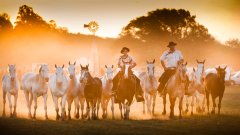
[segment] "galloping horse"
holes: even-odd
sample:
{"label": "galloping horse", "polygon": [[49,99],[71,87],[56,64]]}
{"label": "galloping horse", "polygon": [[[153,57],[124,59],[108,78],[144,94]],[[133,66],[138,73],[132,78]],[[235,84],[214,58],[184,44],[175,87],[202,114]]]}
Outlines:
{"label": "galloping horse", "polygon": [[[16,112],[17,102],[19,87],[19,83],[18,79],[16,75],[16,66],[14,65],[8,65],[9,69],[9,74],[4,75],[2,79],[2,84],[3,100],[3,112],[2,116],[3,116],[7,115],[5,114],[5,110],[6,96],[8,97],[10,112],[10,117],[16,117],[17,113]],[[12,113],[12,108],[11,95],[14,96],[14,107],[13,105],[14,109]]]}
{"label": "galloping horse", "polygon": [[180,99],[179,100],[179,118],[182,118],[182,103],[185,92],[185,84],[184,82],[186,81],[187,77],[186,73],[187,69],[186,67],[187,63],[187,61],[184,65],[182,62],[178,62],[178,65],[176,69],[176,73],[169,79],[165,87],[164,94],[164,109],[163,113],[167,114],[166,113],[166,96],[167,92],[169,94],[170,106],[170,118],[174,118],[174,109],[176,98]]}
{"label": "galloping horse", "polygon": [[[80,82],[84,84],[85,85],[84,90],[84,95],[86,99],[87,107],[86,111],[87,111],[84,117],[89,119],[90,121],[90,107],[91,105],[92,116],[91,114],[92,119],[98,119],[98,113],[101,101],[102,91],[102,83],[100,79],[96,77],[93,78],[89,72],[89,68],[88,70],[89,65],[88,65],[85,67],[84,68],[81,64],[81,71]],[[96,112],[96,106],[97,108],[97,115]]]}
{"label": "galloping horse", "polygon": [[[120,75],[119,83],[118,84],[117,97],[119,101],[119,106],[121,114],[121,118],[128,119],[129,119],[130,107],[130,106],[132,103],[136,88],[136,81],[130,68],[128,67],[130,67],[129,63],[124,62],[124,66],[121,68]],[[124,118],[122,112],[122,107],[123,105],[124,113]]]}
{"label": "galloping horse", "polygon": [[111,67],[107,67],[105,64],[106,72],[102,78],[101,79],[103,88],[102,95],[101,105],[103,113],[103,118],[106,118],[107,116],[107,109],[109,101],[111,98],[112,107],[111,105],[112,115],[112,119],[114,119],[114,97],[112,95],[113,79],[113,64]]}
{"label": "galloping horse", "polygon": [[[188,111],[188,105],[189,107],[188,98],[190,97],[192,98],[191,103],[191,115],[193,115],[194,99],[196,99],[197,107],[196,106],[196,111],[199,113],[204,111],[206,109],[204,108],[205,102],[205,90],[203,82],[204,80],[204,67],[205,59],[204,61],[200,61],[196,60],[198,65],[197,64],[197,69],[196,71],[194,67],[193,69],[193,73],[192,71],[189,77],[190,83],[187,91],[186,92],[186,107],[185,113],[189,112]],[[202,106],[199,105],[201,96],[202,98]]]}
{"label": "galloping horse", "polygon": [[[156,99],[157,90],[158,82],[155,76],[155,66],[154,68],[155,58],[152,62],[148,62],[147,60],[147,72],[144,72],[140,74],[141,85],[143,89],[145,97],[148,113],[151,114],[151,113],[154,114],[155,105]],[[145,113],[145,100],[143,103],[143,113]],[[152,111],[151,109],[152,106]]]}
{"label": "galloping horse", "polygon": [[219,97],[218,110],[218,114],[220,114],[221,104],[221,103],[225,89],[225,77],[226,71],[225,71],[227,67],[223,68],[220,67],[216,68],[217,72],[217,74],[211,73],[208,74],[205,79],[206,96],[207,100],[207,104],[208,114],[209,112],[209,96],[211,93],[213,105],[213,108],[211,112],[213,114],[215,114],[215,109],[216,105],[215,100],[218,96]]}

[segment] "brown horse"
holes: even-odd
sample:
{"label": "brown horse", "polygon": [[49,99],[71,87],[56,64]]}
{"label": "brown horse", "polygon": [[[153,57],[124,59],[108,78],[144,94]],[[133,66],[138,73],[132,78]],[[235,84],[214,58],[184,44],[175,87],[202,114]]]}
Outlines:
{"label": "brown horse", "polygon": [[213,114],[215,114],[215,109],[216,105],[215,100],[218,96],[219,97],[218,110],[218,114],[220,114],[221,104],[221,103],[225,89],[225,81],[226,67],[225,68],[221,68],[220,65],[217,69],[216,67],[217,73],[218,74],[210,73],[208,74],[205,79],[205,87],[207,102],[207,106],[208,112],[209,114],[209,96],[211,93],[213,105],[213,108],[211,112]]}
{"label": "brown horse", "polygon": [[[85,84],[84,91],[84,95],[86,99],[87,107],[86,111],[87,111],[84,117],[89,119],[90,121],[90,105],[91,107],[91,112],[92,110],[91,118],[94,119],[98,119],[98,113],[101,101],[102,89],[102,83],[100,79],[96,77],[93,78],[89,72],[88,67],[90,66],[88,65],[85,67],[81,66],[81,73],[80,82]],[[96,108],[97,110],[97,115],[96,112]]]}
{"label": "brown horse", "polygon": [[[119,106],[121,114],[121,118],[124,119],[128,120],[129,119],[130,107],[130,106],[132,103],[135,92],[136,86],[136,81],[133,76],[131,69],[129,67],[130,65],[126,63],[125,63],[120,72],[120,78],[119,80],[117,93],[117,97],[119,101]],[[124,118],[122,112],[122,107],[123,105],[124,113]]]}

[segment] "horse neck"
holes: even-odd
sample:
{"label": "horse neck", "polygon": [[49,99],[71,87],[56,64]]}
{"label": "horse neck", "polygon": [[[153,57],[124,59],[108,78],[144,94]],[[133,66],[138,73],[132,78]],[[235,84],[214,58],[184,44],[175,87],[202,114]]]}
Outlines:
{"label": "horse neck", "polygon": [[175,80],[177,84],[180,84],[182,82],[181,77],[179,70],[178,68],[177,70],[174,76],[175,76]]}
{"label": "horse neck", "polygon": [[38,82],[43,85],[47,84],[45,83],[47,82],[43,79],[45,78],[40,75],[42,74],[38,74],[37,76],[38,78]]}
{"label": "horse neck", "polygon": [[73,79],[70,79],[70,83],[72,84],[76,84],[77,83],[77,79],[75,74],[73,74]]}

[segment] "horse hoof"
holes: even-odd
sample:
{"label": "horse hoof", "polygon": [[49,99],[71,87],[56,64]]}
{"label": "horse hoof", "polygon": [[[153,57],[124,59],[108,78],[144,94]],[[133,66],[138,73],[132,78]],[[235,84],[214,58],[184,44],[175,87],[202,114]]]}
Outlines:
{"label": "horse hoof", "polygon": [[163,110],[162,115],[166,115],[166,111],[164,111]]}
{"label": "horse hoof", "polygon": [[211,115],[212,113],[214,116],[215,112],[216,111],[211,111]]}
{"label": "horse hoof", "polygon": [[75,117],[77,119],[79,119],[79,114],[76,114]]}
{"label": "horse hoof", "polygon": [[13,114],[11,112],[10,114],[10,118],[13,118]]}
{"label": "horse hoof", "polygon": [[2,117],[6,117],[6,113],[4,112],[3,111]]}
{"label": "horse hoof", "polygon": [[143,110],[143,114],[146,114],[145,110],[144,112]]}
{"label": "horse hoof", "polygon": [[191,112],[191,116],[193,116],[193,112]]}
{"label": "horse hoof", "polygon": [[179,119],[182,119],[182,116],[179,116]]}
{"label": "horse hoof", "polygon": [[189,110],[187,108],[185,111],[185,114],[187,114]]}
{"label": "horse hoof", "polygon": [[45,120],[48,120],[48,116],[45,116]]}

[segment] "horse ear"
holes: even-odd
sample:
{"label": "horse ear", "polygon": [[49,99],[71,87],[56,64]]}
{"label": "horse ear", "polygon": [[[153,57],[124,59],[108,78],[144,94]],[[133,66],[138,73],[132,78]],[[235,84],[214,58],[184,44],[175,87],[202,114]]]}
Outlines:
{"label": "horse ear", "polygon": [[149,64],[148,60],[146,60],[146,63]]}
{"label": "horse ear", "polygon": [[63,69],[64,67],[64,63],[62,67]]}
{"label": "horse ear", "polygon": [[185,65],[186,67],[188,63],[186,61]]}
{"label": "horse ear", "polygon": [[80,63],[81,70],[83,68],[81,64]]}
{"label": "horse ear", "polygon": [[225,66],[224,70],[226,70],[227,66]]}
{"label": "horse ear", "polygon": [[196,59],[196,62],[199,63],[198,59]]}
{"label": "horse ear", "polygon": [[194,73],[196,71],[194,67],[193,68]]}
{"label": "horse ear", "polygon": [[76,62],[76,60],[74,63],[75,66]]}
{"label": "horse ear", "polygon": [[205,63],[205,59],[204,58],[203,65]]}
{"label": "horse ear", "polygon": [[55,63],[55,68],[57,68],[57,65]]}
{"label": "horse ear", "polygon": [[10,64],[8,64],[8,67],[10,67]]}
{"label": "horse ear", "polygon": [[107,65],[105,65],[105,68],[107,68]]}
{"label": "horse ear", "polygon": [[70,60],[68,64],[70,65]]}
{"label": "horse ear", "polygon": [[112,65],[112,68],[114,68],[114,65]]}
{"label": "horse ear", "polygon": [[153,65],[155,62],[155,58],[153,61]]}

